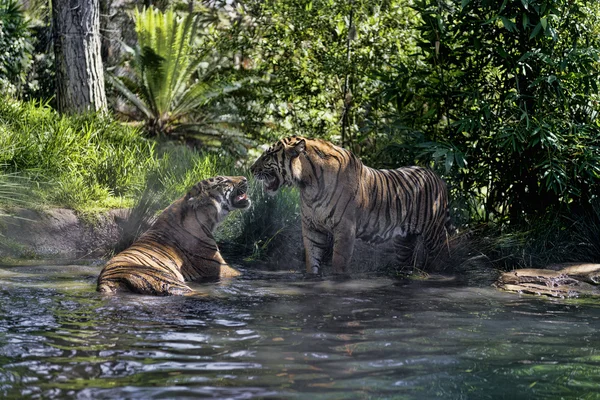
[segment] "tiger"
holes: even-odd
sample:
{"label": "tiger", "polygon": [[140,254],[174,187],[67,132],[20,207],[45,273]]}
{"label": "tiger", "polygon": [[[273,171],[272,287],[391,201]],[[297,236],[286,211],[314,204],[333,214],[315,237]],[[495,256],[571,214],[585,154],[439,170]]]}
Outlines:
{"label": "tiger", "polygon": [[421,269],[439,255],[447,241],[449,222],[448,192],[445,182],[430,169],[417,166],[412,166],[395,169],[375,169],[367,166],[353,153],[328,141],[297,136],[280,139],[261,155],[250,168],[250,172],[261,182],[267,194],[274,195],[283,186],[294,186],[299,189],[301,208],[301,224],[307,274],[320,274],[325,257],[330,256],[333,274],[345,275],[353,253],[356,237],[373,244],[393,240],[396,261],[406,274],[412,273],[415,268]]}
{"label": "tiger", "polygon": [[215,229],[231,211],[248,208],[252,202],[247,195],[248,185],[247,178],[242,176],[231,177],[218,176],[198,182],[182,197],[163,210],[149,229],[128,248],[111,258],[103,268],[97,280],[97,290],[102,293],[112,294],[118,292],[127,291],[141,294],[163,296],[192,294],[192,289],[184,282],[199,280],[205,278],[232,277],[239,276],[240,272],[228,265],[222,257],[213,235]]}

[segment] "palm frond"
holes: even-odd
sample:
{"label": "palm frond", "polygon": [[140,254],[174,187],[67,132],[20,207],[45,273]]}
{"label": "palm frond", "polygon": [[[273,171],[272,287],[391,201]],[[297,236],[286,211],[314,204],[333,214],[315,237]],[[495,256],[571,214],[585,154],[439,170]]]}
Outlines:
{"label": "palm frond", "polygon": [[149,109],[142,99],[141,99],[126,86],[121,79],[109,73],[107,77],[111,84],[113,84],[121,93],[129,101],[144,114],[148,118],[153,118],[153,113],[151,109]]}
{"label": "palm frond", "polygon": [[[172,10],[162,12],[152,7],[134,11],[135,27],[138,38],[132,65],[136,76],[134,88],[126,84],[126,78],[115,78],[115,86],[133,105],[141,110],[148,121],[146,125],[158,133],[184,133],[190,131],[188,124],[200,126],[195,116],[199,114],[210,114],[213,107],[218,106],[218,100],[230,95],[247,84],[248,79],[234,82],[223,80],[221,72],[227,60],[210,48],[203,49],[198,45],[204,42],[198,38],[198,26],[203,21],[201,16],[196,14],[178,15]],[[211,117],[205,119],[205,124],[212,123],[227,125],[227,120],[216,121]],[[218,135],[219,127],[213,127],[214,135]]]}

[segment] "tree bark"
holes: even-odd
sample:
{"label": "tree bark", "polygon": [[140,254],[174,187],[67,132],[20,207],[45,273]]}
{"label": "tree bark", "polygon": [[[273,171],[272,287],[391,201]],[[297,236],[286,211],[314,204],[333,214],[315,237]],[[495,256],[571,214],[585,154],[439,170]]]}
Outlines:
{"label": "tree bark", "polygon": [[90,111],[100,111],[106,109],[107,103],[105,92],[103,66],[101,56],[101,39],[99,31],[99,0],[52,0],[56,72],[57,106],[59,113],[80,113]]}

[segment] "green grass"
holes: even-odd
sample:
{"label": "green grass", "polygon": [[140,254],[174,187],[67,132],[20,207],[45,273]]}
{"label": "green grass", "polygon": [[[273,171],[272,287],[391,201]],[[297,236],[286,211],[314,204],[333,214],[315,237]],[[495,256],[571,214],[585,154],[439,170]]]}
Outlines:
{"label": "green grass", "polygon": [[93,207],[107,208],[130,205],[133,194],[144,187],[146,171],[157,167],[158,160],[155,154],[155,143],[142,138],[138,130],[119,123],[108,117],[93,114],[73,117],[60,116],[47,105],[34,102],[25,103],[4,99],[0,103],[0,164],[4,173],[17,173],[29,182],[29,190],[39,196],[39,202],[45,205],[83,209]]}
{"label": "green grass", "polygon": [[[77,210],[124,207],[131,207],[147,186],[164,194],[164,201],[169,202],[180,196],[199,180],[231,170],[232,160],[224,159],[215,155],[201,154],[184,146],[171,143],[161,143],[143,137],[138,129],[121,123],[108,116],[91,114],[82,116],[60,116],[47,105],[36,102],[20,102],[4,98],[0,103],[0,174],[5,177],[18,175],[22,180],[20,187],[37,195],[35,203],[51,207],[65,207]],[[5,199],[0,192],[0,204],[14,203],[14,196]]]}

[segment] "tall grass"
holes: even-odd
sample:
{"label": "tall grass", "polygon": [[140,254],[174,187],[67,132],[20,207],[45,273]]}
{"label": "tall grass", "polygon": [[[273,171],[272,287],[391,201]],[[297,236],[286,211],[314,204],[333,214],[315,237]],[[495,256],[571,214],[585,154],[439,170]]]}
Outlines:
{"label": "tall grass", "polygon": [[0,103],[0,164],[6,172],[17,172],[29,178],[32,183],[31,189],[39,193],[46,204],[78,209],[93,206],[111,206],[144,187],[146,171],[157,166],[158,160],[155,155],[154,142],[143,139],[136,129],[121,124],[108,117],[93,114],[72,117],[60,116],[46,104],[31,102],[26,103],[3,99]]}
{"label": "tall grass", "polygon": [[[489,224],[463,233],[459,241],[459,250],[469,249],[470,255],[485,255],[486,261],[497,269],[506,271],[521,268],[545,268],[553,264],[572,262],[600,262],[600,204],[596,204],[592,209],[581,214],[545,216],[531,221],[527,226],[521,225],[505,228]],[[461,259],[461,252],[453,261],[458,260],[458,264],[467,258]]]}

